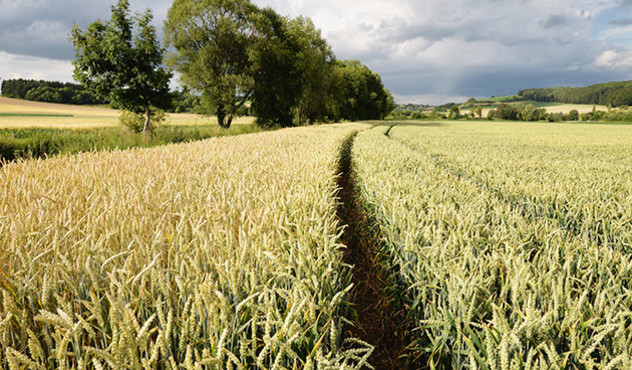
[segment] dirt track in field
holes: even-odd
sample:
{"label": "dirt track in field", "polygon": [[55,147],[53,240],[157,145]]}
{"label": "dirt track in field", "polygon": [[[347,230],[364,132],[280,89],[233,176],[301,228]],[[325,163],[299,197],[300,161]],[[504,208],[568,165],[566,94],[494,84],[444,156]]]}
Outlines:
{"label": "dirt track in field", "polygon": [[405,336],[405,313],[395,307],[394,302],[384,293],[388,283],[385,275],[383,262],[379,255],[380,240],[372,226],[370,216],[362,206],[362,202],[357,191],[351,160],[351,151],[354,137],[350,137],[343,148],[339,165],[339,174],[338,181],[340,202],[337,211],[338,218],[346,225],[341,240],[347,246],[344,257],[345,263],[354,267],[352,280],[354,287],[351,292],[351,304],[357,315],[353,319],[354,326],[349,328],[349,335],[372,344],[375,348],[368,362],[377,369],[404,369],[404,356],[407,342]]}

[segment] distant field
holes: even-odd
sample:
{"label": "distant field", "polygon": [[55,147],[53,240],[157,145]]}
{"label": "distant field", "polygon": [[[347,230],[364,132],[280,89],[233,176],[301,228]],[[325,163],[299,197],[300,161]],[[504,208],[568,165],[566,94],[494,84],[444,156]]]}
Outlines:
{"label": "distant field", "polygon": [[68,114],[56,114],[36,113],[0,113],[0,117],[72,117],[72,115]]}
{"label": "distant field", "polygon": [[[532,105],[536,108],[545,108],[548,113],[558,113],[560,112],[566,114],[572,110],[576,110],[580,113],[587,113],[593,111],[593,105],[571,104],[567,104],[551,102],[520,101],[508,103],[505,104],[519,105],[517,104],[528,105]],[[499,103],[495,103],[489,105],[483,106],[483,116],[487,115],[489,111],[498,107]],[[596,105],[595,110],[605,111],[607,110],[607,106]],[[473,108],[471,107],[461,109],[462,112],[468,112]],[[491,100],[490,98],[485,100]]]}
{"label": "distant field", "polygon": [[[112,127],[119,125],[118,119],[119,111],[110,108],[67,105],[36,102],[0,97],[0,129],[39,128],[59,128],[82,129]],[[205,117],[193,114],[168,114],[165,125],[208,125],[217,123],[217,119],[213,117]],[[253,117],[243,117],[236,120],[234,124],[249,124],[253,122]]]}
{"label": "distant field", "polygon": [[501,102],[511,100],[515,98],[517,96],[515,95],[509,95],[505,96],[502,96],[494,97],[483,99],[484,101]]}
{"label": "distant field", "polygon": [[[547,108],[547,112],[559,113],[557,112],[567,113],[573,109],[577,110],[580,114],[585,113],[591,112],[593,109],[593,105],[569,104],[561,104],[559,105],[551,106]],[[606,106],[598,105],[594,108],[599,111],[605,111],[608,109]]]}

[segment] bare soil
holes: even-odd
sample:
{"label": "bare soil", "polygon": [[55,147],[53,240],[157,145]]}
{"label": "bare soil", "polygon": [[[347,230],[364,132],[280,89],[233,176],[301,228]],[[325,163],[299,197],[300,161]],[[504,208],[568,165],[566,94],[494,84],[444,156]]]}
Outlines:
{"label": "bare soil", "polygon": [[377,369],[404,369],[403,360],[406,343],[405,317],[385,292],[387,284],[379,253],[380,239],[376,234],[369,215],[364,208],[356,187],[351,158],[351,150],[353,143],[352,136],[343,149],[339,165],[340,173],[338,180],[340,202],[337,211],[338,216],[346,226],[341,240],[347,247],[344,257],[346,263],[352,266],[354,288],[351,293],[352,307],[355,311],[354,326],[349,328],[348,335],[366,341],[376,347],[368,362]]}

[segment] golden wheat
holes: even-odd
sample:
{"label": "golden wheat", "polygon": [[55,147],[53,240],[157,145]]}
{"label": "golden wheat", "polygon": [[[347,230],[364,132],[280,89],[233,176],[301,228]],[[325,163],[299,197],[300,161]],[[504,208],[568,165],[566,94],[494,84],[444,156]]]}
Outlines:
{"label": "golden wheat", "polygon": [[341,228],[335,215],[335,178],[338,154],[345,138],[363,125],[339,125],[286,130],[146,149],[83,154],[5,164],[0,173],[0,364],[12,368],[187,368],[360,368],[372,352],[369,344],[342,340],[343,311],[350,284],[349,269],[342,264],[339,240]]}

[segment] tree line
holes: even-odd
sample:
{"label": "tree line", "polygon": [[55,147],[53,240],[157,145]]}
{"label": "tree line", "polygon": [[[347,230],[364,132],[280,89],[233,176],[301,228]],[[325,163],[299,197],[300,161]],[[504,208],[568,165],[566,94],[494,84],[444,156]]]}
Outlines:
{"label": "tree line", "polygon": [[[528,122],[545,121],[551,122],[572,121],[585,120],[583,121],[597,120],[605,117],[605,112],[595,111],[580,115],[577,110],[572,110],[565,114],[556,112],[547,112],[545,108],[537,108],[530,104],[510,104],[502,102],[497,105],[496,109],[492,109],[487,112],[486,119],[491,120],[522,121]],[[444,105],[435,107],[431,110],[427,110],[429,107],[417,107],[410,105],[407,107],[400,107],[393,112],[392,119],[401,120],[440,120],[483,119],[483,107],[479,105],[474,105],[475,100],[471,99],[466,103],[461,105],[453,103],[448,103]],[[467,110],[460,108],[470,108]]]}
{"label": "tree line", "polygon": [[[236,117],[249,110],[260,126],[289,126],[328,121],[382,119],[395,108],[394,101],[389,91],[385,89],[379,75],[357,61],[340,61],[336,59],[329,45],[310,19],[305,17],[291,18],[281,16],[271,8],[260,8],[246,0],[175,0],[170,9],[165,24],[165,44],[161,45],[151,24],[152,16],[150,9],[131,17],[128,0],[119,0],[113,8],[110,21],[96,21],[83,30],[75,26],[72,32],[72,40],[76,50],[74,78],[97,97],[109,100],[113,106],[144,117],[143,132],[150,132],[156,110],[173,108],[174,99],[169,99],[168,84],[174,71],[179,74],[181,83],[186,90],[199,98],[196,102],[198,109],[216,115],[221,127],[228,128]],[[174,50],[164,58],[166,46]]]}
{"label": "tree line", "polygon": [[530,100],[540,102],[555,102],[571,104],[595,104],[616,107],[632,105],[632,81],[603,83],[585,87],[561,87],[528,89],[520,90],[518,94],[521,100]]}
{"label": "tree line", "polygon": [[90,104],[107,104],[108,100],[99,98],[89,92],[80,84],[38,80],[24,79],[9,79],[3,80],[1,90],[3,96],[13,98],[44,102],[81,105]]}
{"label": "tree line", "polygon": [[488,119],[496,119],[512,121],[537,122],[538,121],[559,122],[566,121],[576,121],[580,120],[580,115],[578,111],[574,109],[565,114],[560,112],[547,112],[545,108],[537,108],[530,104],[510,104],[500,103],[495,110],[490,110],[488,114]]}
{"label": "tree line", "polygon": [[606,111],[597,110],[594,104],[592,111],[588,112],[580,113],[575,109],[571,110],[567,113],[555,112],[548,112],[543,108],[536,108],[530,104],[508,104],[500,103],[496,110],[489,111],[488,115],[488,119],[496,119],[516,121],[536,121],[559,122],[569,121],[574,122],[578,121],[589,122],[632,122],[632,109],[627,106],[623,106],[615,108],[608,107]]}
{"label": "tree line", "polygon": [[[0,90],[3,97],[35,101],[64,104],[79,105],[100,105],[109,104],[109,100],[97,98],[94,94],[87,91],[81,84],[52,81],[25,79],[10,79],[2,81]],[[171,105],[165,110],[176,113],[185,112],[190,112],[200,114],[210,114],[209,109],[202,104],[199,96],[186,89],[183,89],[170,92],[172,101]],[[249,113],[245,109],[244,114]]]}

